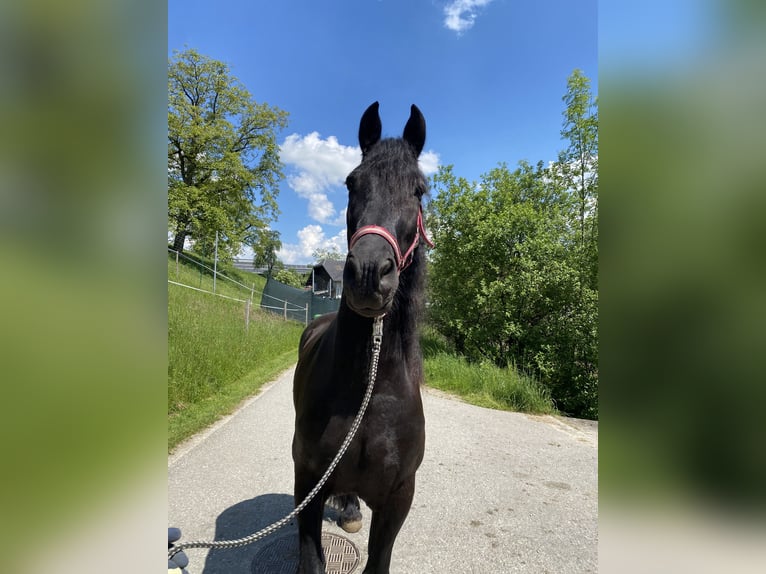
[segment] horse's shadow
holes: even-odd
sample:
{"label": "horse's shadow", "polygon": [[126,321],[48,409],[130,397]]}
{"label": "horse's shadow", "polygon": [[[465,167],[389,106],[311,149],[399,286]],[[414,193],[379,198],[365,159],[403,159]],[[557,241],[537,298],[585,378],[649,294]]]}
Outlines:
{"label": "horse's shadow", "polygon": [[[246,537],[281,519],[294,509],[294,496],[286,494],[265,494],[254,498],[240,502],[224,510],[216,520],[215,540],[232,540]],[[246,546],[229,549],[210,549],[204,564],[203,574],[230,574],[254,572],[253,562],[256,556],[267,546],[279,539],[284,543],[279,548],[286,548],[286,554],[291,554],[294,545],[296,553],[298,536],[297,521],[293,520],[269,536]],[[339,513],[333,508],[326,505],[324,516],[325,521],[335,521]],[[285,556],[287,562],[292,556]]]}

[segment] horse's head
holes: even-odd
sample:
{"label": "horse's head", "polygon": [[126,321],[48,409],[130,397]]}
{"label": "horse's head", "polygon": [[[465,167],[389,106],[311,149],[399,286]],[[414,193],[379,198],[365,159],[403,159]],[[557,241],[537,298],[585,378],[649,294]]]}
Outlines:
{"label": "horse's head", "polygon": [[428,243],[422,221],[421,198],[427,189],[427,180],[418,167],[418,158],[425,142],[425,120],[419,109],[413,104],[402,138],[381,140],[381,122],[376,101],[366,110],[361,119],[359,131],[359,141],[363,156],[361,164],[348,176],[346,183],[349,193],[347,216],[347,232],[349,239],[349,250],[344,270],[344,292],[348,306],[357,314],[368,317],[378,316],[390,310],[399,285],[399,275],[411,262],[421,237]]}

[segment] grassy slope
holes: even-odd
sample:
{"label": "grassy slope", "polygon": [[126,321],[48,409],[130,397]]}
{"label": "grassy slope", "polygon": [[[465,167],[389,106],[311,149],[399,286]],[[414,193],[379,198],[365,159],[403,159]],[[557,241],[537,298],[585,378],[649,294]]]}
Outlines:
{"label": "grassy slope", "polygon": [[[295,362],[299,337],[304,325],[285,321],[257,309],[258,296],[251,314],[249,330],[245,330],[245,304],[169,284],[168,291],[168,449],[231,411],[242,401]],[[176,271],[175,258],[169,260],[169,279],[205,289],[212,288],[212,278],[199,272],[196,268],[181,263]],[[225,281],[217,280],[216,291],[233,297],[245,299],[250,293]],[[240,278],[241,282],[256,282],[256,294],[263,284],[263,278],[254,275]]]}
{"label": "grassy slope", "polygon": [[521,373],[512,367],[500,368],[490,363],[472,364],[460,356],[450,351],[444,339],[431,329],[426,329],[422,338],[422,343],[425,360],[424,369],[426,384],[434,388],[458,395],[471,404],[490,408],[539,414],[555,414],[556,410],[548,392],[536,380]]}
{"label": "grassy slope", "polygon": [[[266,282],[265,278],[259,275],[239,270],[230,266],[222,265],[219,269],[219,276],[216,281],[215,292],[239,299],[249,299],[252,287],[254,287],[256,302],[260,301],[259,293],[261,293]],[[212,271],[203,268],[185,259],[181,255],[177,266],[174,253],[168,253],[168,279],[180,283],[208,291],[213,291],[213,282]],[[221,272],[242,285],[239,285],[220,276]],[[197,257],[212,270],[213,263]],[[169,284],[169,290],[177,287]]]}

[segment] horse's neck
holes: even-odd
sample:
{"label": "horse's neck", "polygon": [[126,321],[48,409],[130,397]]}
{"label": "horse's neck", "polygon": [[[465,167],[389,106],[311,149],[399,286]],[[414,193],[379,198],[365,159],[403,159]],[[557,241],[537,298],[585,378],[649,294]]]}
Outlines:
{"label": "horse's neck", "polygon": [[[344,299],[342,298],[337,318],[337,334],[338,342],[347,348],[368,347],[372,339],[372,331],[373,319],[359,316],[349,308]],[[409,338],[408,336],[410,324],[407,310],[395,309],[385,315],[383,321],[383,337],[386,342],[383,349],[401,348]]]}
{"label": "horse's neck", "polygon": [[[397,300],[392,310],[387,313],[383,320],[383,344],[381,354],[382,358],[392,356],[409,358],[418,355],[419,345],[417,337],[417,323],[420,313],[420,297],[416,290],[405,289],[409,287],[418,286],[420,280],[416,277],[408,277],[403,291],[397,294]],[[337,341],[344,349],[354,349],[358,351],[371,347],[373,319],[359,316],[349,308],[344,297],[342,297],[337,318]]]}

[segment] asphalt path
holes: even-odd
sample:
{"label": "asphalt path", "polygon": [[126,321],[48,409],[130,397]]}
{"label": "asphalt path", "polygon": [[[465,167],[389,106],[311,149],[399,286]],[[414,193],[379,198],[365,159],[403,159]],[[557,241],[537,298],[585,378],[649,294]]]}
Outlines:
{"label": "asphalt path", "polygon": [[[472,406],[438,391],[423,388],[427,438],[425,457],[418,473],[413,506],[394,547],[391,574],[446,573],[584,573],[597,571],[597,466],[598,424],[575,419],[504,412]],[[168,460],[168,524],[182,528],[183,540],[241,538],[288,514],[293,509],[291,444],[294,418],[291,396],[293,369],[289,369],[230,416],[176,448]],[[276,548],[274,538],[233,550],[188,549],[190,574],[231,574],[259,572],[253,558],[269,544]],[[334,524],[334,511],[327,509],[323,531],[341,534],[353,542],[362,553],[361,564],[354,572],[361,573],[365,562],[370,510],[363,505],[364,527],[356,534],[346,534]],[[275,534],[287,554],[297,552],[297,528],[291,523]]]}

